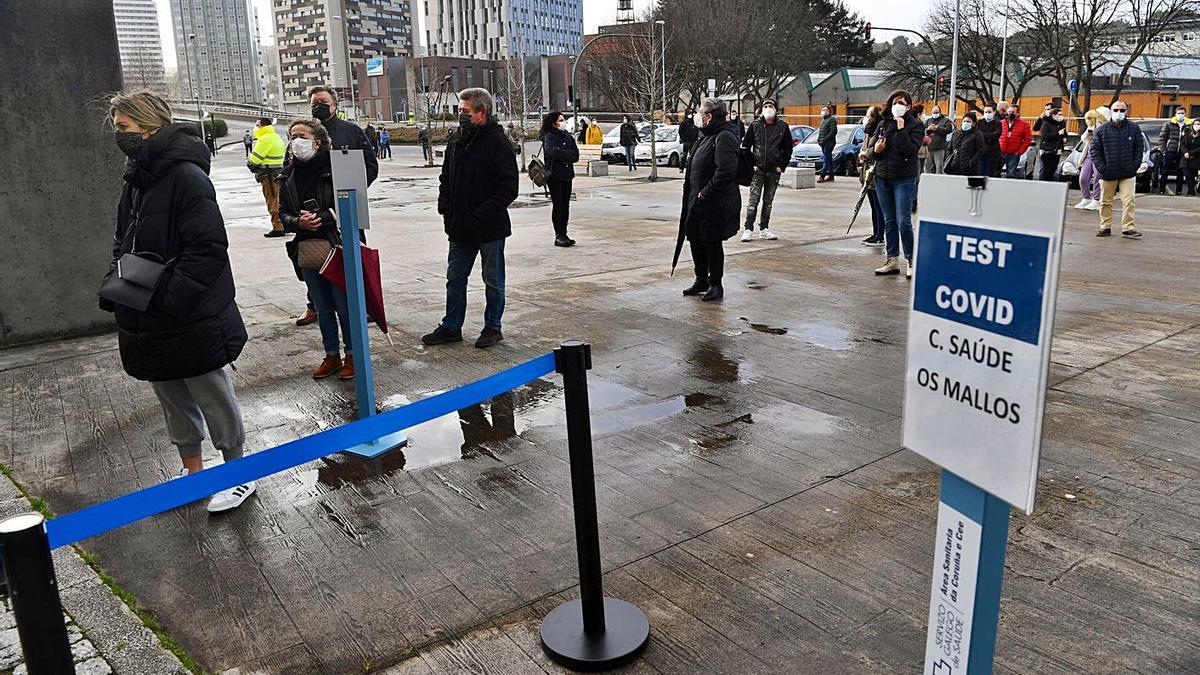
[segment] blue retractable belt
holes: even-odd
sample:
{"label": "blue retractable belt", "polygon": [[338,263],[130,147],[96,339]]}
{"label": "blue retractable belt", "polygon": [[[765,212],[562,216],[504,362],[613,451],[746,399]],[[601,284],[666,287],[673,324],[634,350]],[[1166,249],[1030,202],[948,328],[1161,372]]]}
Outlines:
{"label": "blue retractable belt", "polygon": [[387,412],[302,438],[181,478],[156,485],[52,519],[45,524],[51,548],[66,546],[184,505],[247,482],[257,480],[431,420],[452,412],[483,402],[555,371],[555,355],[550,353],[486,378]]}

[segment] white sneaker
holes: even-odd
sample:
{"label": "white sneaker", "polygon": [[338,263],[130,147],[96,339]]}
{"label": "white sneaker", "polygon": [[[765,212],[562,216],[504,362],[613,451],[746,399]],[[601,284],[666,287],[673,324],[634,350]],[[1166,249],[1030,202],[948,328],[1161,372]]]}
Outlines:
{"label": "white sneaker", "polygon": [[912,259],[906,259],[905,274],[905,278],[910,281],[914,272],[914,263]]}
{"label": "white sneaker", "polygon": [[212,497],[207,507],[208,513],[219,513],[238,508],[247,498],[255,492],[255,483],[253,481],[219,492]]}
{"label": "white sneaker", "polygon": [[1087,198],[1083,198],[1072,208],[1077,209],[1086,209],[1091,200]]}
{"label": "white sneaker", "polygon": [[748,242],[752,240],[753,234],[752,230],[748,229],[744,229],[740,240],[743,242]]}
{"label": "white sneaker", "polygon": [[761,230],[760,234],[760,238],[766,240],[776,240],[777,236],[768,228]]}
{"label": "white sneaker", "polygon": [[1098,200],[1090,200],[1088,204],[1084,208],[1087,210],[1091,210],[1095,211],[1100,209],[1100,204]]}

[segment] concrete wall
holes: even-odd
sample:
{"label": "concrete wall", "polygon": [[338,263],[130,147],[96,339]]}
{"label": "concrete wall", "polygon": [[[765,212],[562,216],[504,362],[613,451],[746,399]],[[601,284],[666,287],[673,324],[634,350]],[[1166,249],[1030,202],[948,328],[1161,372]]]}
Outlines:
{"label": "concrete wall", "polygon": [[103,123],[107,95],[121,88],[121,71],[111,0],[58,0],[36,12],[27,2],[0,1],[0,25],[5,38],[0,41],[0,79],[6,86],[0,101],[0,116],[7,130],[0,155],[0,237],[5,252],[0,265],[0,347],[28,341],[96,332],[112,326],[111,315],[98,310],[96,291],[109,263],[123,158]]}

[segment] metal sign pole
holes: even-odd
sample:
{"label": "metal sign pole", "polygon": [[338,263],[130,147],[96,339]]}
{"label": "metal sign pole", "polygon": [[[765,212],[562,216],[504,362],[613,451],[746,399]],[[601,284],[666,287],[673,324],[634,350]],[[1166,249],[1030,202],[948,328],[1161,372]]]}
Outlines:
{"label": "metal sign pole", "polygon": [[[338,216],[341,230],[347,301],[350,316],[351,346],[354,358],[356,397],[359,420],[376,414],[373,369],[371,362],[361,249],[356,198],[356,190],[337,190]],[[348,449],[348,453],[370,458],[407,445],[407,435],[398,432],[381,437],[375,441]]]}

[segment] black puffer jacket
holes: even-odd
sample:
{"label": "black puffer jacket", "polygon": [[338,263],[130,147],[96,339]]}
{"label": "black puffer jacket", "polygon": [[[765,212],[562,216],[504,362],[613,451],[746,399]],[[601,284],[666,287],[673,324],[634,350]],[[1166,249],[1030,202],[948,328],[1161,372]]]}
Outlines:
{"label": "black puffer jacket", "polygon": [[916,177],[921,169],[917,155],[924,143],[925,125],[913,113],[907,112],[904,117],[905,127],[899,130],[890,110],[885,110],[877,134],[881,138],[885,140],[886,146],[882,153],[876,153],[875,170],[876,180],[895,181]]}
{"label": "black puffer jacket", "polygon": [[575,177],[574,164],[579,161],[580,154],[576,140],[571,134],[556,128],[545,131],[542,137],[543,149],[546,165],[550,172],[551,180],[570,181]]}
{"label": "black puffer jacket", "polygon": [[619,141],[622,147],[635,146],[639,144],[640,138],[639,131],[636,125],[631,122],[625,122],[620,125]]}
{"label": "black puffer jacket", "polygon": [[[1180,166],[1184,168],[1195,169],[1200,169],[1200,132],[1192,131],[1190,129],[1182,134],[1180,141]],[[1185,153],[1189,155],[1188,159],[1183,157]]]}
{"label": "black puffer jacket", "polygon": [[1038,147],[1041,152],[1045,153],[1050,152],[1055,153],[1063,151],[1065,135],[1061,133],[1066,127],[1066,122],[1056,120],[1052,117],[1039,117],[1035,122],[1033,132],[1040,132]]}
{"label": "black puffer jacket", "polygon": [[248,337],[235,301],[235,286],[227,252],[228,244],[224,224],[209,177],[210,154],[193,123],[176,123],[163,128],[153,135],[137,160],[129,160],[124,178],[126,183],[119,202],[113,250],[113,266],[121,255],[133,251],[152,252],[173,263],[162,279],[149,308],[144,312],[101,300],[101,307],[114,312],[118,326],[120,354],[126,373],[143,381],[166,381],[195,377],[223,367],[237,359]]}
{"label": "black puffer jacket", "polygon": [[793,148],[790,128],[786,123],[778,119],[771,124],[767,124],[763,118],[758,118],[750,125],[742,142],[742,146],[751,149],[754,157],[756,172],[761,173],[780,173],[788,167]]}
{"label": "black puffer jacket", "polygon": [[684,183],[681,226],[689,241],[706,242],[717,242],[729,239],[739,230],[739,216],[741,208],[741,194],[736,180],[739,158],[739,145],[736,124],[714,117],[708,126],[701,130],[702,135],[693,148]]}
{"label": "black puffer jacket", "polygon": [[980,115],[976,125],[977,130],[981,133],[984,144],[984,155],[993,158],[997,158],[1000,154],[1000,147],[999,142],[1002,131],[1002,123],[1000,119],[994,117],[992,121],[988,121],[984,116]]}
{"label": "black puffer jacket", "polygon": [[483,243],[502,239],[511,235],[511,222],[507,208],[518,196],[519,182],[517,162],[509,141],[502,128],[492,119],[483,126],[456,130],[447,146],[439,181],[438,213],[443,216],[444,228],[450,241]]}
{"label": "black puffer jacket", "polygon": [[953,135],[949,147],[948,157],[945,168],[945,173],[956,175],[976,175],[980,168],[980,160],[983,156],[985,151],[985,144],[983,135],[978,129],[973,127],[970,131],[956,131]]}
{"label": "black puffer jacket", "polygon": [[1145,139],[1139,126],[1135,122],[1125,121],[1119,125],[1112,120],[1103,124],[1094,132],[1089,151],[1097,171],[1103,180],[1118,180],[1136,177],[1138,169],[1143,161],[1145,150]]}

